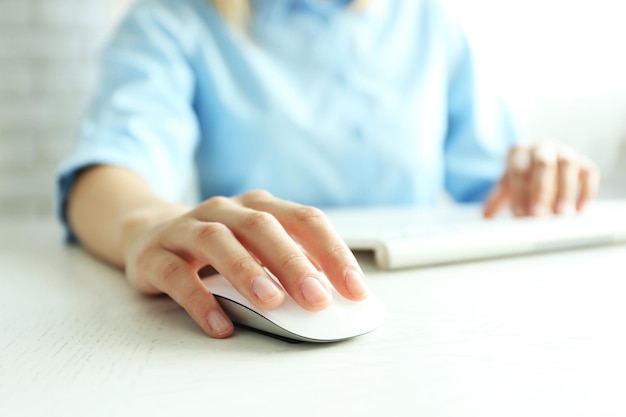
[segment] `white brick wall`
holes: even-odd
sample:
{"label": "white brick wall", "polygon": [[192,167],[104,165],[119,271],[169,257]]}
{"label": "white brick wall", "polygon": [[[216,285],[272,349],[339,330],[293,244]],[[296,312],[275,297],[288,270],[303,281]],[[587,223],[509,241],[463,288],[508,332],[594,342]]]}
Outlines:
{"label": "white brick wall", "polygon": [[53,208],[52,201],[55,167],[73,143],[78,122],[84,110],[93,86],[98,48],[106,32],[110,5],[104,0],[0,0],[0,217],[15,213],[38,215],[49,215]]}

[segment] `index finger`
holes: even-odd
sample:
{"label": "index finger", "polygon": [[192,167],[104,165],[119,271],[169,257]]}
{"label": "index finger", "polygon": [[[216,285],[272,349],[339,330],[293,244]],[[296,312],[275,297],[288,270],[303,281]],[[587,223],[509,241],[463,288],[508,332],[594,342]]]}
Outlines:
{"label": "index finger", "polygon": [[229,336],[233,333],[234,327],[211,292],[205,286],[200,279],[196,271],[184,260],[173,253],[162,249],[157,249],[148,258],[148,254],[140,261],[142,265],[141,272],[148,275],[150,281],[157,288],[168,295],[188,312],[193,319],[206,333],[215,338],[224,338]]}
{"label": "index finger", "polygon": [[249,193],[240,197],[244,205],[257,210],[268,212],[278,219],[290,236],[303,247],[307,253],[323,271],[333,285],[342,296],[354,300],[361,300],[367,298],[368,290],[364,275],[355,257],[343,240],[331,225],[324,212],[316,208],[276,198],[267,193],[261,192],[259,193]]}

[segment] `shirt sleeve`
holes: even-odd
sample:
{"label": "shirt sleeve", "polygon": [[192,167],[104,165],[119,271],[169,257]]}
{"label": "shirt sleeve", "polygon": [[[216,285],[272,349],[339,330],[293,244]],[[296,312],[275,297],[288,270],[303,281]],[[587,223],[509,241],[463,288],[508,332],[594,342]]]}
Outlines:
{"label": "shirt sleeve", "polygon": [[457,25],[452,31],[452,42],[450,50],[455,52],[451,62],[451,67],[448,100],[448,130],[445,145],[445,186],[451,197],[457,202],[479,202],[484,200],[495,183],[501,176],[505,168],[506,155],[513,144],[521,139],[521,133],[517,124],[505,103],[495,92],[479,70],[467,39]]}
{"label": "shirt sleeve", "polygon": [[193,157],[198,139],[198,124],[193,105],[195,87],[193,72],[180,41],[176,36],[182,29],[176,19],[165,10],[152,6],[143,6],[139,4],[123,22],[103,51],[100,80],[97,92],[80,129],[77,145],[60,165],[57,177],[57,209],[63,222],[67,227],[66,208],[67,199],[77,174],[81,169],[98,164],[109,164],[128,168],[144,178],[154,191],[165,199],[174,201],[183,198],[193,173]]}

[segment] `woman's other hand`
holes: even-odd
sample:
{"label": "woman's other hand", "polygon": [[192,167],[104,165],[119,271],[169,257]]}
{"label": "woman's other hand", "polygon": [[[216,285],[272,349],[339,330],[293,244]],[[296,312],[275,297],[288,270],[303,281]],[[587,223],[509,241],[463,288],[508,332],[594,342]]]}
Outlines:
{"label": "woman's other hand", "polygon": [[509,205],[515,217],[530,216],[540,216],[548,214],[569,214],[581,211],[588,202],[597,193],[600,177],[600,173],[596,164],[587,157],[566,146],[554,143],[547,142],[530,145],[513,146],[508,155],[505,173],[487,198],[484,208],[484,217],[492,217]]}

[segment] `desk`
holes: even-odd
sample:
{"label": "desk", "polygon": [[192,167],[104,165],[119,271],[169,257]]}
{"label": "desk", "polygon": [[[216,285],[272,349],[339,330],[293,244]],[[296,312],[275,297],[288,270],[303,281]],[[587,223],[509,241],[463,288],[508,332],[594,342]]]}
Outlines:
{"label": "desk", "polygon": [[248,416],[395,416],[626,416],[626,246],[619,246],[393,272],[377,271],[368,259],[361,259],[372,288],[388,306],[387,324],[373,333],[344,342],[324,345],[290,344],[238,328],[233,338],[220,341],[207,338],[186,314],[167,298],[149,298],[136,294],[125,282],[121,273],[91,258],[80,249],[63,246],[59,227],[51,220],[6,219],[0,222],[0,416],[129,416]]}

